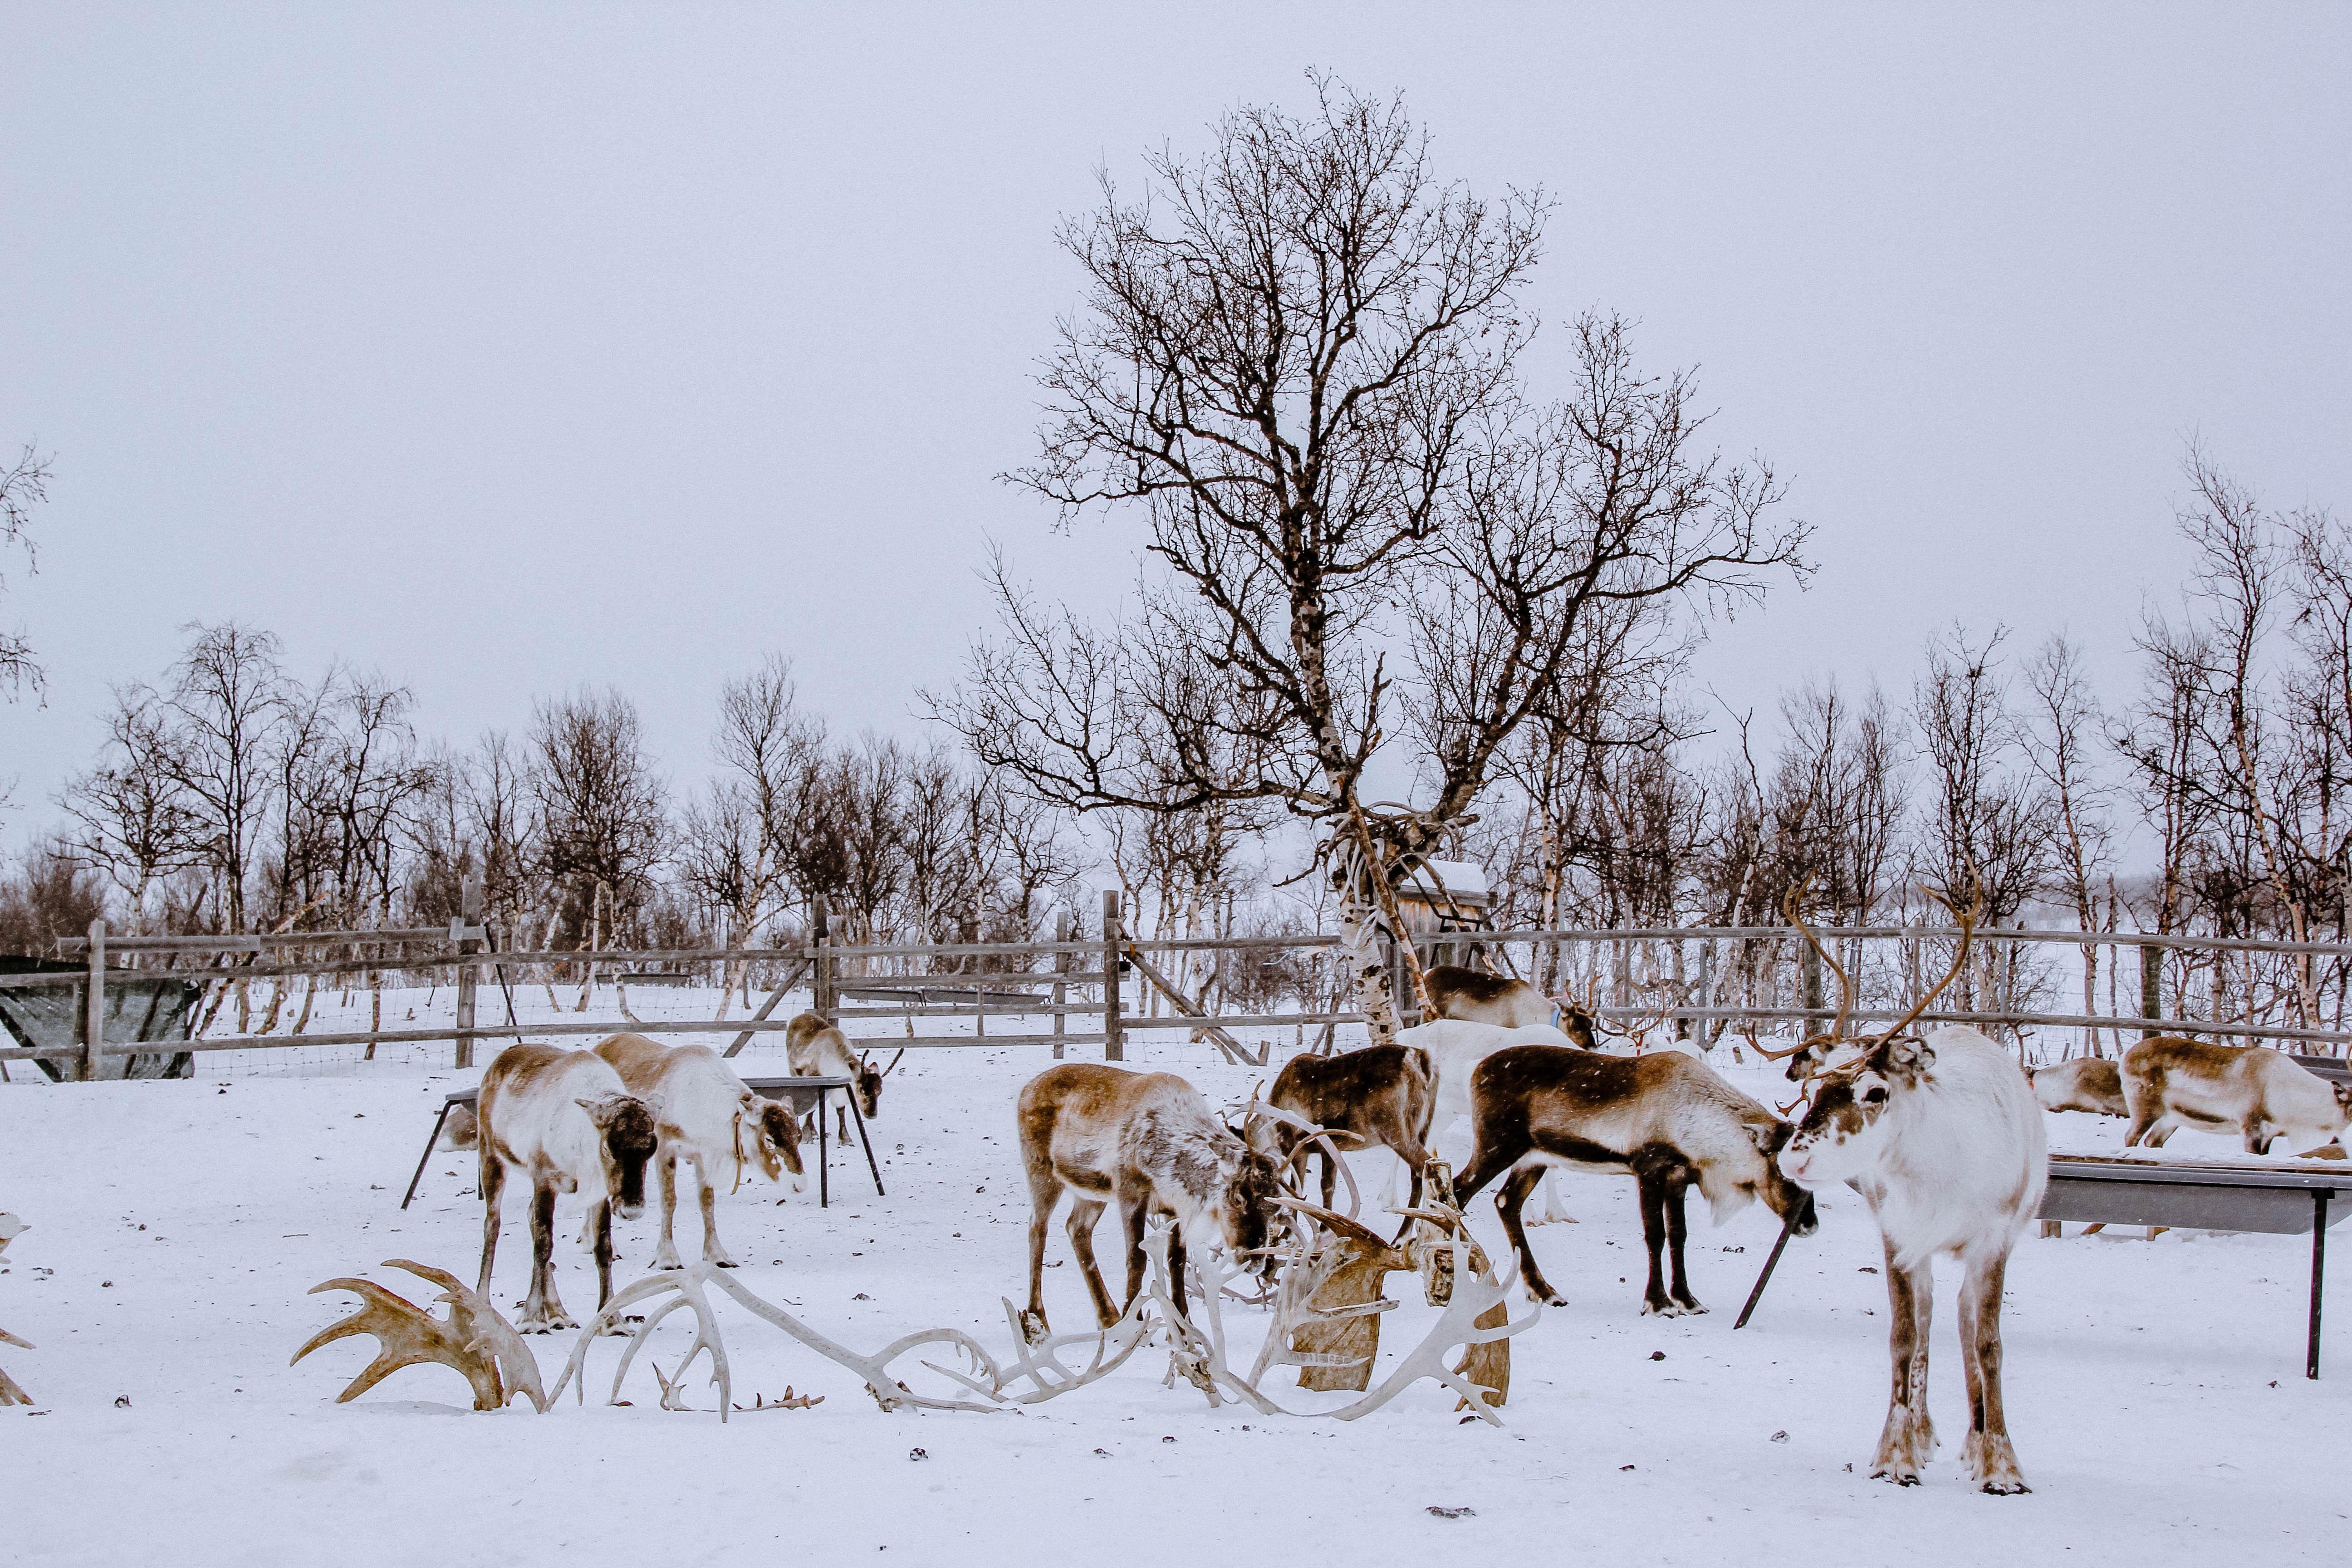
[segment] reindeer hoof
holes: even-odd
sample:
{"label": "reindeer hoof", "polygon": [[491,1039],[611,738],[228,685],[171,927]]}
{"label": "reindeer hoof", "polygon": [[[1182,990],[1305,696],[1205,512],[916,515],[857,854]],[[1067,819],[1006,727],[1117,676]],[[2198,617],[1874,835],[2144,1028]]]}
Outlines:
{"label": "reindeer hoof", "polygon": [[575,1329],[579,1326],[574,1321],[559,1312],[541,1317],[525,1317],[517,1319],[514,1325],[518,1332],[529,1334],[543,1334]]}
{"label": "reindeer hoof", "polygon": [[682,1270],[685,1267],[681,1261],[676,1258],[666,1260],[656,1260],[653,1266],[655,1271],[674,1271]]}
{"label": "reindeer hoof", "polygon": [[1883,1467],[1873,1472],[1872,1479],[1887,1480],[1901,1487],[1915,1487],[1920,1484],[1920,1477],[1915,1469]]}
{"label": "reindeer hoof", "polygon": [[1039,1342],[1047,1337],[1050,1331],[1044,1315],[1039,1312],[1024,1310],[1021,1313],[1020,1321],[1021,1330],[1024,1342],[1033,1345]]}

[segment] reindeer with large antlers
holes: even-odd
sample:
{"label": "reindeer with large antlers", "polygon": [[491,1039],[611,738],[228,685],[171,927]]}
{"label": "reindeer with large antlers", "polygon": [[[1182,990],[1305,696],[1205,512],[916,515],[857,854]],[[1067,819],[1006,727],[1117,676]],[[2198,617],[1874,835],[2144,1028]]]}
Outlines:
{"label": "reindeer with large antlers", "polygon": [[[2000,1318],[2006,1261],[2021,1231],[2038,1213],[2048,1173],[2042,1113],[2025,1075],[2009,1053],[1974,1028],[1947,1026],[1920,1039],[1904,1032],[1963,971],[1982,905],[1981,894],[1958,918],[1961,935],[1952,969],[1890,1029],[1874,1037],[1833,1042],[1846,1060],[1818,1071],[1810,1107],[1778,1159],[1788,1178],[1811,1190],[1843,1182],[1864,1194],[1883,1233],[1891,1307],[1892,1394],[1873,1474],[1911,1486],[1937,1444],[1927,1402],[1933,1258],[1953,1254],[1966,1271],[1958,1302],[1961,1351],[1970,1408],[1970,1429],[1963,1458],[1982,1490],[1998,1494],[2027,1491],[2005,1424],[2001,1399]],[[1851,986],[1840,1010],[1841,1025],[1850,1010]]]}

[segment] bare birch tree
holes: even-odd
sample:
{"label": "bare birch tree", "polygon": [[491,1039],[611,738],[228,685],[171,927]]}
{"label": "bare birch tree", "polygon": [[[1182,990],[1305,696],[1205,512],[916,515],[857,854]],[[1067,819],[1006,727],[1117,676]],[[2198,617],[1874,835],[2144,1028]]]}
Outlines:
{"label": "bare birch tree", "polygon": [[[1138,615],[1114,634],[1035,614],[998,577],[1005,641],[975,653],[965,683],[936,707],[987,767],[1011,770],[1039,797],[1067,807],[1191,811],[1216,799],[1273,801],[1310,823],[1333,867],[1363,1008],[1383,1036],[1395,1023],[1378,939],[1398,934],[1394,885],[1469,820],[1503,743],[1545,701],[1594,615],[1648,598],[1716,605],[1761,593],[1767,570],[1794,566],[1802,529],[1771,522],[1780,490],[1768,469],[1731,467],[1699,450],[1691,379],[1637,374],[1621,321],[1580,321],[1575,389],[1557,405],[1531,400],[1517,372],[1532,327],[1517,299],[1537,260],[1546,199],[1516,190],[1494,204],[1440,179],[1401,101],[1368,100],[1318,76],[1318,108],[1304,118],[1252,107],[1224,116],[1206,155],[1150,154],[1148,195],[1126,199],[1104,177],[1100,205],[1060,233],[1088,286],[1042,378],[1048,402],[1039,463],[1012,477],[1075,517],[1100,507],[1129,507],[1145,520],[1155,575]],[[1149,679],[1131,650],[1171,639],[1223,677],[1206,731],[1244,736],[1265,748],[1265,767],[1244,781],[1193,771],[1170,787],[1138,754]],[[1421,804],[1391,806],[1362,798],[1365,770],[1391,741],[1414,746]]]}

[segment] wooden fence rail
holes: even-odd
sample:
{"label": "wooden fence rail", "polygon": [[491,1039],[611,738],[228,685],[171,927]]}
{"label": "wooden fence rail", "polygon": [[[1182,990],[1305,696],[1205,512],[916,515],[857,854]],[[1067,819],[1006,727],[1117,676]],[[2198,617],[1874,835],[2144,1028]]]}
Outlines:
{"label": "wooden fence rail", "polygon": [[[1310,951],[1338,945],[1337,935],[1139,940],[1124,932],[1117,893],[1105,894],[1100,936],[1079,940],[1063,921],[1053,942],[834,943],[821,900],[803,947],[493,951],[470,886],[465,917],[446,927],[276,933],[230,937],[112,937],[95,921],[88,936],[58,943],[88,966],[0,977],[0,992],[70,984],[86,989],[79,1040],[0,1049],[0,1060],[72,1059],[92,1079],[103,1058],[172,1052],[453,1043],[458,1065],[469,1065],[476,1040],[590,1036],[626,1029],[651,1034],[734,1034],[730,1056],[756,1035],[789,1027],[768,1016],[805,977],[815,1010],[836,1021],[905,1023],[907,1037],[861,1037],[877,1046],[940,1048],[1103,1044],[1108,1059],[1120,1059],[1127,1035],[1191,1030],[1234,1056],[1228,1030],[1360,1024],[1363,1014],[1342,1010],[1213,1014],[1187,999],[1172,1015],[1145,1016],[1129,1009],[1121,977],[1139,967],[1163,994],[1171,986],[1143,953]],[[452,1026],[160,1041],[104,1040],[104,989],[110,981],[150,982],[171,975],[206,984],[368,972],[457,973],[458,1016]],[[475,1017],[476,976],[530,965],[710,964],[786,963],[791,970],[752,1017],[731,1020],[615,1020],[487,1024]],[[1796,927],[1453,931],[1416,939],[1432,952],[1583,943],[1612,943],[1621,958],[1636,943],[1675,943],[1673,981],[1675,1005],[1662,1010],[1614,1005],[1596,1009],[1604,1019],[1695,1024],[1811,1024],[1828,1018],[1816,968],[1805,968],[1802,1006],[1725,1001],[1722,944],[1801,942]],[[2352,1033],[2244,1019],[2210,1021],[2164,1016],[2146,992],[2137,1015],[1940,1011],[1923,1021],[2284,1040],[2344,1047]],[[2186,937],[2139,932],[1979,930],[1978,942],[2352,958],[2352,944]],[[368,957],[222,967],[221,959],[321,946],[401,948]],[[1958,938],[1955,927],[1824,928],[1823,941],[1905,942]],[[1023,965],[1004,972],[862,973],[871,960],[905,963],[1012,958]],[[1053,1033],[987,1034],[988,1020],[1032,1016],[1053,1021]],[[915,1035],[917,1018],[971,1018],[972,1036]],[[1699,978],[1685,978],[1680,963],[1687,943],[1702,945]],[[166,967],[110,967],[110,959],[163,957]],[[1073,1034],[1065,1020],[1100,1018],[1099,1029]],[[1895,1012],[1859,1010],[1856,1021],[1887,1022]],[[172,967],[182,957],[206,960],[205,967]],[[882,1005],[842,1006],[843,996]]]}

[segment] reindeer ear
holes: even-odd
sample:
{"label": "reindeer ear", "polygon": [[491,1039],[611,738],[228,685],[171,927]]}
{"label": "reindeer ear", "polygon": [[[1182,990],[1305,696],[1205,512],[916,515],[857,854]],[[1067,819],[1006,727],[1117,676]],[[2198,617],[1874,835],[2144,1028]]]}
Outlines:
{"label": "reindeer ear", "polygon": [[576,1097],[574,1101],[588,1113],[593,1122],[601,1128],[608,1124],[614,1114],[615,1100],[609,1096],[601,1096],[596,1098]]}
{"label": "reindeer ear", "polygon": [[1793,1131],[1792,1124],[1784,1121],[1775,1120],[1768,1122],[1749,1122],[1745,1124],[1746,1130],[1759,1153],[1769,1157],[1777,1152],[1787,1141]]}
{"label": "reindeer ear", "polygon": [[1913,1037],[1902,1037],[1888,1041],[1884,1047],[1885,1063],[1892,1071],[1915,1077],[1931,1068],[1936,1058],[1935,1049],[1923,1040]]}

